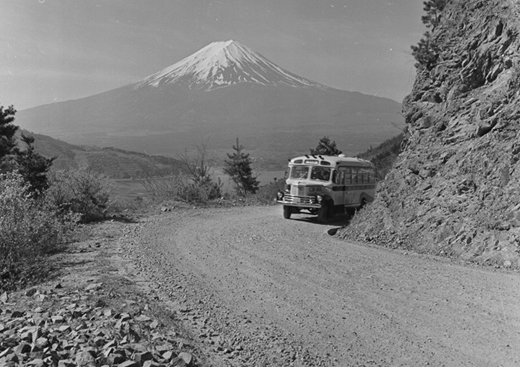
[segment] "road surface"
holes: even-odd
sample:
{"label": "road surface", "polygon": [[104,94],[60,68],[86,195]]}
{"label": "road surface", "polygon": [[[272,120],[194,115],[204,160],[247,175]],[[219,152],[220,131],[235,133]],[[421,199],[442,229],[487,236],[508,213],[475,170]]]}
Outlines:
{"label": "road surface", "polygon": [[515,273],[463,265],[445,260],[338,240],[326,233],[340,224],[320,225],[312,216],[296,215],[290,220],[283,219],[281,206],[220,209],[196,209],[172,211],[145,219],[138,226],[132,250],[141,270],[157,283],[159,288],[175,301],[179,314],[185,314],[200,341],[224,356],[222,365],[237,366],[285,365],[362,366],[520,366],[520,276]]}

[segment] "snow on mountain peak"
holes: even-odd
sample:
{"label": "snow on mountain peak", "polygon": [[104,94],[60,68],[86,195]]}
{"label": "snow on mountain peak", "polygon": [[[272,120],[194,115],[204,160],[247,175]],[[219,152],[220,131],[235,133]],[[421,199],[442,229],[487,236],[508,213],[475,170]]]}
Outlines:
{"label": "snow on mountain peak", "polygon": [[158,86],[163,84],[178,83],[193,89],[210,90],[244,82],[255,83],[266,85],[286,85],[296,87],[312,87],[327,88],[322,85],[297,76],[283,69],[249,48],[233,40],[222,42],[214,42],[167,68],[136,83],[136,88],[144,86]]}

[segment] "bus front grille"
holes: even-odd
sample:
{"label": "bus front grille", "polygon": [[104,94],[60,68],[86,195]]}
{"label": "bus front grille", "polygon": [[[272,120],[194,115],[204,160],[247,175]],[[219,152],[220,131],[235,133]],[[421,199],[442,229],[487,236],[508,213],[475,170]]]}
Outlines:
{"label": "bus front grille", "polygon": [[284,201],[288,203],[301,204],[315,204],[316,202],[315,198],[314,197],[306,196],[302,196],[288,195],[288,194],[284,196]]}
{"label": "bus front grille", "polygon": [[296,196],[304,196],[306,193],[306,186],[300,186],[295,185],[291,186],[291,195]]}

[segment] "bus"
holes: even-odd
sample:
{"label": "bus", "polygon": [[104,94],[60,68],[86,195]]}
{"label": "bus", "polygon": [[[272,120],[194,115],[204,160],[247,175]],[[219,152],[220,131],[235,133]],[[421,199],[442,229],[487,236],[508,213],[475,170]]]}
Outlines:
{"label": "bus", "polygon": [[305,212],[318,216],[318,222],[325,223],[337,213],[353,212],[374,200],[376,188],[375,168],[371,161],[350,157],[341,154],[337,156],[306,155],[293,158],[289,160],[289,171],[284,192],[277,192],[277,203],[283,205],[283,217],[290,220],[292,214]]}

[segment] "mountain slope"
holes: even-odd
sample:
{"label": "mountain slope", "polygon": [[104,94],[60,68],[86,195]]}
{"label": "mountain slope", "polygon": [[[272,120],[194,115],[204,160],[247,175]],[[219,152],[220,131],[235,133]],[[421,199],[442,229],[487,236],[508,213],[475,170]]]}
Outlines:
{"label": "mountain slope", "polygon": [[35,139],[34,145],[37,152],[48,158],[55,157],[52,167],[54,169],[66,169],[75,168],[81,166],[86,166],[96,172],[104,174],[111,178],[117,179],[134,178],[139,178],[158,175],[165,175],[182,170],[182,165],[180,161],[172,158],[157,156],[152,156],[141,153],[114,148],[110,147],[104,148],[89,146],[81,146],[69,144],[45,135],[31,133],[26,131],[20,131],[26,135],[33,136]]}
{"label": "mountain slope", "polygon": [[237,136],[254,155],[267,156],[277,154],[283,157],[306,151],[323,135],[328,135],[337,142],[342,151],[356,153],[399,133],[394,126],[403,124],[399,104],[390,100],[326,87],[297,76],[283,69],[244,46],[232,41],[214,43],[168,68],[133,84],[85,98],[41,106],[18,112],[17,123],[28,130],[48,134],[71,143],[110,146],[156,154],[171,155],[207,141],[209,148],[229,150]]}
{"label": "mountain slope", "polygon": [[520,146],[519,142],[520,132],[520,58],[517,51],[520,47],[520,7],[516,2],[467,0],[446,2],[446,6],[439,16],[440,22],[432,34],[429,58],[432,62],[419,65],[418,74],[411,93],[403,102],[408,131],[406,147],[392,170],[380,186],[375,202],[343,232],[341,236],[373,241],[393,247],[413,248],[420,251],[498,266],[520,268]]}

